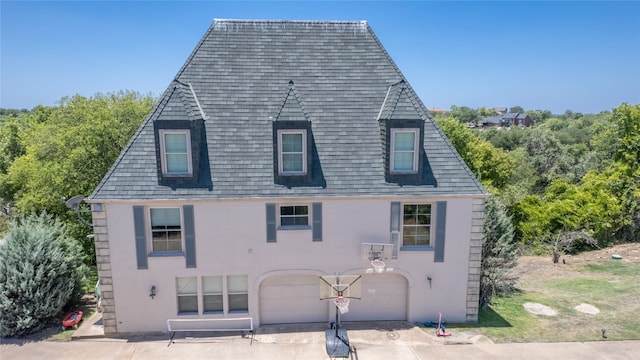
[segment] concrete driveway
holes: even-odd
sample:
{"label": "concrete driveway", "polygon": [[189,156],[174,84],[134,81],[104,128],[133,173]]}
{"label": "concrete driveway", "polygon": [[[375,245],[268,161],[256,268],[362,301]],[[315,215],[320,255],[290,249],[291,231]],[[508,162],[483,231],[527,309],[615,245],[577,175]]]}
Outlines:
{"label": "concrete driveway", "polygon": [[[326,351],[325,324],[306,324],[302,325],[262,326],[254,334],[226,333],[206,333],[186,334],[178,333],[171,344],[167,334],[155,336],[135,336],[119,338],[87,338],[64,342],[41,341],[37,342],[4,339],[0,347],[1,360],[40,359],[64,359],[107,360],[124,359],[134,360],[151,359],[306,359],[330,359]],[[543,343],[495,344],[483,336],[460,333],[448,338],[438,338],[432,333],[404,322],[383,322],[379,323],[345,323],[351,346],[356,350],[349,355],[352,360],[433,359],[485,359],[489,360],[506,359],[559,359],[568,360],[603,359],[620,360],[637,359],[640,352],[640,341],[604,341],[565,343]]]}

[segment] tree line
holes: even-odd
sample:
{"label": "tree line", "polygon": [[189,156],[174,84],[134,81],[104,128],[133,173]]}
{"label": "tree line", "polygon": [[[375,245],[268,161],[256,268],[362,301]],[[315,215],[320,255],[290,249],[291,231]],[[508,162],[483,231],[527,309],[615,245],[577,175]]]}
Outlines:
{"label": "tree line", "polygon": [[598,114],[580,114],[569,111],[562,115],[550,117],[538,122],[531,128],[520,127],[494,128],[479,130],[469,129],[454,111],[436,116],[436,120],[473,173],[480,179],[484,187],[505,206],[514,226],[514,236],[524,250],[535,252],[547,251],[553,247],[554,239],[561,235],[579,231],[597,247],[619,242],[637,241],[640,234],[640,105],[623,104],[611,111],[604,111]]}

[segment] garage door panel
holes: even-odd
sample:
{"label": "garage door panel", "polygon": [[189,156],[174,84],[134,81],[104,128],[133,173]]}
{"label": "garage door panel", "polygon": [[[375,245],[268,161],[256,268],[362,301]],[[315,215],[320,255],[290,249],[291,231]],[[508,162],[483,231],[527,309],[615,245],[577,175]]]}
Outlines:
{"label": "garage door panel", "polygon": [[403,320],[407,320],[407,303],[408,285],[405,278],[396,274],[367,274],[362,277],[362,295],[361,299],[352,299],[349,306],[349,311],[341,316],[342,321],[372,321]]}
{"label": "garage door panel", "polygon": [[294,323],[309,322],[325,322],[328,318],[328,308],[327,301],[321,301],[319,298],[319,281],[317,276],[305,275],[293,275],[289,276],[275,276],[264,280],[260,287],[260,305],[261,323],[266,324]]}

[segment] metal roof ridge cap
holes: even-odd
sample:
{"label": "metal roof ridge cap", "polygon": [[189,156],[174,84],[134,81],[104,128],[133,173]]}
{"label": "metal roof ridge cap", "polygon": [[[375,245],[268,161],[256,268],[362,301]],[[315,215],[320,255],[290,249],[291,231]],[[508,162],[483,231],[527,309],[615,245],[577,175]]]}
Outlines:
{"label": "metal roof ridge cap", "polygon": [[220,18],[214,18],[214,22],[237,22],[250,23],[254,22],[271,23],[282,23],[286,22],[297,23],[310,23],[323,24],[327,23],[346,24],[360,24],[368,27],[368,20],[307,20],[285,19],[242,19]]}
{"label": "metal roof ridge cap", "polygon": [[193,87],[189,81],[188,83],[187,83],[192,94],[196,103],[198,110],[199,110],[203,120],[207,120],[207,118],[208,118],[204,112],[193,88]]}

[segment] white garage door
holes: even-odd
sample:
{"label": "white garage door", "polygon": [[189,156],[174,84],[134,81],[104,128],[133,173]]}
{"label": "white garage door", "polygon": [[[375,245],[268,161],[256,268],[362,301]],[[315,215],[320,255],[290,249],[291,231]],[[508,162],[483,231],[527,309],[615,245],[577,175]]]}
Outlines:
{"label": "white garage door", "polygon": [[286,276],[276,276],[265,279],[260,286],[260,304],[261,324],[303,323],[306,322],[326,322],[328,319],[329,300],[320,300],[319,287],[319,277],[311,275],[288,275]]}
{"label": "white garage door", "polygon": [[366,274],[361,278],[362,290],[362,299],[351,299],[349,307],[349,311],[341,316],[341,321],[372,321],[395,320],[407,320],[407,306],[408,284],[406,279],[402,276],[395,274]]}

